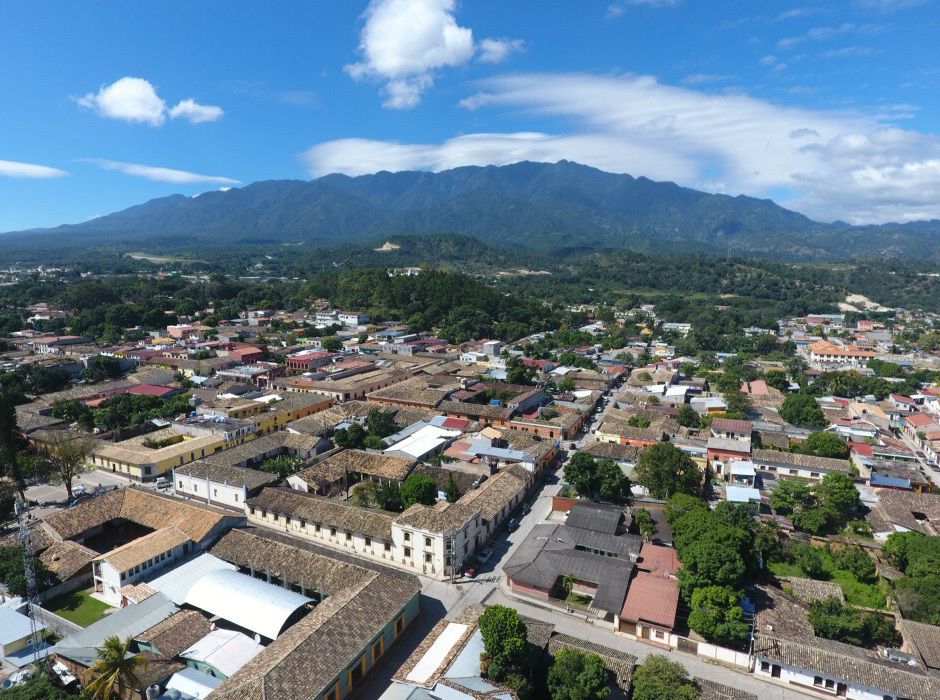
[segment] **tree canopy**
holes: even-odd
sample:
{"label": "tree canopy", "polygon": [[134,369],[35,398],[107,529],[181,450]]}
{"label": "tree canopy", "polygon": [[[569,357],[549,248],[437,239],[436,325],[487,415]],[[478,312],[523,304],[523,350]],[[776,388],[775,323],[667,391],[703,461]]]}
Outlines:
{"label": "tree canopy", "polygon": [[610,672],[606,669],[603,659],[596,654],[589,654],[573,649],[563,649],[555,655],[553,663],[548,673],[547,684],[552,700],[602,700],[610,693]]}
{"label": "tree canopy", "polygon": [[678,493],[694,495],[700,493],[703,477],[702,472],[689,455],[681,450],[670,442],[662,442],[654,445],[641,454],[637,462],[634,477],[638,483],[647,488],[654,498],[667,499]]}
{"label": "tree canopy", "polygon": [[658,654],[650,654],[643,663],[637,666],[634,670],[632,681],[632,700],[697,700],[700,696],[700,690],[681,663],[669,659],[665,656]]}

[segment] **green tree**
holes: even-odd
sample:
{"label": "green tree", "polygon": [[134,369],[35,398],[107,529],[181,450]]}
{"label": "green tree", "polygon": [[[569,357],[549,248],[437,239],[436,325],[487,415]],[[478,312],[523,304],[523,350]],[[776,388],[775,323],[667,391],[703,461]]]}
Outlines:
{"label": "green tree", "polygon": [[341,340],[336,337],[326,337],[321,342],[321,347],[328,352],[339,352],[343,350],[344,346]]}
{"label": "green tree", "polygon": [[655,521],[649,511],[641,508],[636,511],[634,515],[634,519],[640,533],[647,542],[651,541],[657,530]]}
{"label": "green tree", "polygon": [[680,426],[688,428],[699,428],[701,424],[701,420],[699,415],[689,404],[684,404],[679,410],[676,420]]}
{"label": "green tree", "polygon": [[908,550],[912,541],[923,536],[919,533],[912,531],[891,533],[888,537],[883,548],[883,553],[890,563],[904,572],[908,565]]}
{"label": "green tree", "polygon": [[686,544],[682,549],[679,557],[683,567],[677,572],[685,599],[689,601],[696,590],[712,586],[727,587],[738,590],[742,585],[748,565],[738,549],[712,536]]}
{"label": "green tree", "polygon": [[41,668],[23,684],[0,691],[0,699],[5,700],[77,700],[78,696],[61,687],[55,677],[44,668]]}
{"label": "green tree", "polygon": [[655,444],[639,456],[634,475],[638,483],[646,487],[654,498],[667,499],[678,493],[693,495],[700,493],[702,481],[702,472],[689,455],[669,442]]}
{"label": "green tree", "polygon": [[825,475],[815,489],[815,495],[819,503],[824,507],[832,509],[839,517],[843,523],[848,520],[857,509],[859,501],[859,493],[851,477],[846,474],[833,472]]}
{"label": "green tree", "polygon": [[93,438],[68,431],[52,431],[46,442],[42,443],[39,449],[39,454],[47,469],[51,479],[55,482],[65,486],[67,493],[67,498],[70,502],[73,497],[73,481],[77,477],[93,468],[86,460],[95,448],[96,442]]}
{"label": "green tree", "polygon": [[822,431],[818,431],[811,434],[802,445],[801,451],[805,454],[837,459],[846,459],[849,454],[849,449],[846,443],[833,433]]}
{"label": "green tree", "polygon": [[585,452],[577,452],[564,467],[564,479],[573,486],[578,493],[585,497],[592,497],[597,485],[597,463],[593,456]]}
{"label": "green tree", "polygon": [[601,657],[596,654],[586,654],[578,650],[565,648],[561,650],[555,655],[553,663],[548,673],[547,684],[552,700],[601,700],[610,694],[610,675]]}
{"label": "green tree", "polygon": [[378,484],[370,479],[354,486],[349,501],[352,505],[363,508],[373,508],[378,506],[376,494]]}
{"label": "green tree", "polygon": [[700,696],[700,690],[681,663],[669,659],[665,656],[658,654],[650,654],[645,661],[634,669],[632,680],[632,700],[697,700]]}
{"label": "green tree", "polygon": [[621,468],[610,459],[602,459],[597,462],[597,473],[598,491],[602,500],[613,503],[620,504],[626,502],[630,496],[630,481]]}
{"label": "green tree", "polygon": [[689,617],[689,626],[708,640],[724,646],[739,648],[750,638],[750,625],[745,621],[741,601],[744,594],[726,587],[710,586],[696,589],[691,597],[692,611]]}
{"label": "green tree", "polygon": [[401,491],[397,484],[391,483],[387,483],[376,486],[375,495],[375,500],[376,504],[380,509],[391,512],[400,512],[404,510],[404,505],[402,499]]}
{"label": "green tree", "polygon": [[452,503],[456,502],[460,497],[460,493],[455,479],[453,473],[449,473],[447,482],[445,486],[444,492],[447,502]]}
{"label": "green tree", "polygon": [[363,443],[364,447],[375,450],[383,450],[386,446],[385,442],[379,436],[369,433],[365,438]]}
{"label": "green tree", "polygon": [[739,388],[736,387],[728,391],[724,392],[723,397],[727,406],[727,415],[740,419],[745,419],[749,410],[751,409],[751,402],[750,397],[742,392]]}
{"label": "green tree", "polygon": [[431,477],[419,474],[411,474],[403,483],[401,487],[401,493],[403,504],[405,509],[416,503],[431,506],[436,502],[438,490],[436,483]]}
{"label": "green tree", "polygon": [[811,485],[807,480],[800,477],[793,477],[779,480],[771,495],[771,508],[780,514],[787,515],[804,510],[811,507],[815,504],[815,499]]}
{"label": "green tree", "polygon": [[381,438],[387,437],[398,431],[398,427],[395,421],[395,411],[384,411],[376,407],[369,409],[367,421],[368,432]]}
{"label": "green tree", "polygon": [[277,475],[283,479],[297,472],[303,464],[303,460],[297,456],[283,455],[279,455],[265,460],[256,468],[260,471]]}
{"label": "green tree", "polygon": [[807,394],[800,393],[787,396],[778,414],[789,423],[800,426],[813,427],[823,427],[829,424],[825,415],[813,397]]}
{"label": "green tree", "polygon": [[132,654],[133,638],[129,637],[122,642],[117,636],[111,636],[106,639],[101,647],[97,649],[98,659],[91,667],[91,675],[93,679],[87,686],[86,690],[91,697],[97,700],[120,700],[143,686],[138,673],[147,666],[146,658]]}
{"label": "green tree", "polygon": [[367,433],[363,427],[357,423],[353,423],[346,428],[342,428],[335,431],[333,438],[334,443],[339,447],[350,449],[354,449],[361,448],[364,444]]}
{"label": "green tree", "polygon": [[[27,592],[27,583],[22,549],[17,546],[0,547],[0,582],[3,582],[11,594],[19,596],[25,596]],[[34,577],[37,585],[37,589],[41,592],[46,590],[60,582],[57,576],[49,570],[39,558],[33,557],[33,564]]]}
{"label": "green tree", "polygon": [[514,672],[527,668],[528,658],[527,627],[515,609],[500,605],[489,606],[480,617],[478,623],[484,645],[486,659],[483,664],[487,667],[483,674],[497,681]]}

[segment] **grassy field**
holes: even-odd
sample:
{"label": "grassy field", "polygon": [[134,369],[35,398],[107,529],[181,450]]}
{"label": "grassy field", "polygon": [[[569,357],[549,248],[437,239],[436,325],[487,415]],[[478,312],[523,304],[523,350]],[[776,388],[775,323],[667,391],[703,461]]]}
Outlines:
{"label": "grassy field", "polygon": [[566,597],[565,602],[574,607],[586,610],[589,610],[592,599],[590,596],[580,594],[573,591]]}
{"label": "grassy field", "polygon": [[103,618],[108,610],[112,610],[112,607],[92,597],[90,590],[72,592],[46,602],[43,607],[49,611],[83,627],[86,627]]}
{"label": "grassy field", "polygon": [[[872,583],[860,581],[852,572],[836,568],[834,561],[824,550],[820,550],[825,574],[823,580],[827,580],[837,584],[841,587],[847,603],[858,606],[881,609],[885,609],[887,604],[886,592],[887,588],[886,584],[879,580]],[[777,577],[788,576],[804,578],[811,578],[796,565],[788,562],[769,562],[768,569]]]}

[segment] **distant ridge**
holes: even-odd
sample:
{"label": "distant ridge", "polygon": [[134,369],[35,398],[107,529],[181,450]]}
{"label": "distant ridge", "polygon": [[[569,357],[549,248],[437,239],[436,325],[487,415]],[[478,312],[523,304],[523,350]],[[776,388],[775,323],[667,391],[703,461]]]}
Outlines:
{"label": "distant ridge", "polygon": [[882,257],[937,259],[940,254],[940,221],[855,227],[841,222],[822,224],[765,199],[705,193],[673,184],[604,171],[567,161],[552,164],[524,162],[504,166],[462,167],[435,173],[418,171],[384,172],[356,177],[335,174],[308,181],[262,181],[226,191],[210,191],[194,197],[173,194],[82,223],[30,231],[28,237],[3,234],[0,244],[29,247],[134,244],[156,240],[165,248],[227,244],[265,244],[304,241],[322,244],[351,243],[376,240],[386,235],[455,233],[472,236],[488,243],[525,248],[570,247],[628,249],[662,253],[680,250],[823,260]]}

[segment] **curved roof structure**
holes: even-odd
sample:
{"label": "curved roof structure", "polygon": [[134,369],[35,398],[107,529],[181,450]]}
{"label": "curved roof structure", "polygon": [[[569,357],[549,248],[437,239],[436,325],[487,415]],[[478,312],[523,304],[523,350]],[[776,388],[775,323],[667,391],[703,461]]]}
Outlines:
{"label": "curved roof structure", "polygon": [[186,596],[185,603],[193,606],[270,639],[276,639],[291,616],[311,599],[289,590],[232,570],[223,569],[206,574],[194,584]]}

